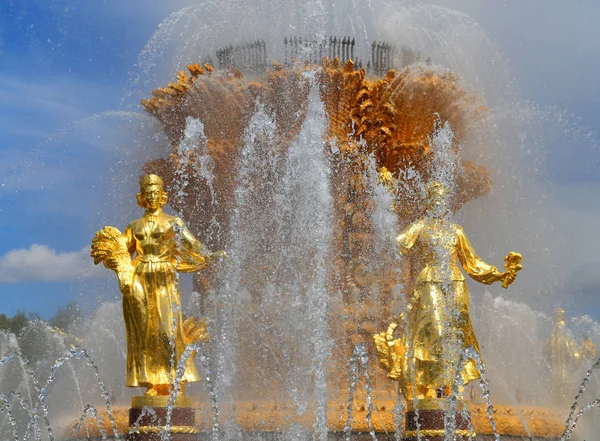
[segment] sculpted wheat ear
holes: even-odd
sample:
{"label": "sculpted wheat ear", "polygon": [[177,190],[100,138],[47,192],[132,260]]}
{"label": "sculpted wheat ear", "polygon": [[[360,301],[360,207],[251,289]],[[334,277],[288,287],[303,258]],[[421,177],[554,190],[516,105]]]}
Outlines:
{"label": "sculpted wheat ear", "polygon": [[[91,255],[96,265],[103,262],[106,267],[114,270],[117,274],[121,291],[125,293],[131,281],[133,273],[133,268],[130,255],[128,251],[126,237],[116,228],[111,226],[107,226],[97,232],[95,237],[92,241],[91,251]],[[116,262],[115,267],[109,267],[108,262],[110,258]]]}

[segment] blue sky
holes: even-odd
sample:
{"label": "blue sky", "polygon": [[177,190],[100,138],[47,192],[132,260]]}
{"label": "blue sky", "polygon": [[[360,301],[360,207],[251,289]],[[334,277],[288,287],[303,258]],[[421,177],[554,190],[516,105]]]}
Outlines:
{"label": "blue sky", "polygon": [[[137,212],[131,199],[131,212],[120,212],[116,220],[109,215],[115,208],[114,185],[107,185],[114,175],[110,168],[120,151],[106,147],[127,142],[117,135],[119,125],[92,115],[117,110],[140,111],[131,76],[141,51],[164,18],[191,2],[125,0],[83,1],[67,0],[1,0],[0,11],[0,279],[1,313],[13,314],[18,308],[36,312],[47,318],[73,298],[91,309],[99,300],[115,298],[115,285],[106,272],[93,269],[85,251],[95,230],[109,221],[118,225]],[[572,307],[600,319],[600,300],[594,299],[600,287],[600,277],[595,269],[600,262],[593,254],[600,240],[596,227],[600,202],[598,155],[594,138],[600,113],[600,92],[597,80],[600,64],[597,24],[600,20],[600,6],[596,2],[526,1],[430,1],[470,14],[502,51],[525,99],[566,112],[569,127],[564,138],[577,137],[577,145],[553,145],[547,149],[546,173],[551,186],[549,205],[561,235],[568,234],[573,241],[564,282],[574,289]],[[135,183],[137,169],[130,169],[131,180]],[[170,79],[158,76],[155,86]],[[26,262],[31,271],[23,271],[21,263]],[[579,117],[580,128],[572,128]],[[581,306],[591,301],[591,308]]]}
{"label": "blue sky", "polygon": [[[7,260],[20,258],[13,251],[39,244],[50,249],[36,248],[41,268],[11,278],[4,272],[15,273],[15,264],[1,272],[0,293],[5,299],[0,312],[11,314],[19,308],[40,313],[44,317],[50,316],[70,299],[79,297],[82,304],[89,301],[81,293],[95,288],[77,280],[76,271],[89,271],[84,261],[85,253],[79,252],[89,243],[94,227],[92,203],[106,203],[91,186],[101,187],[102,176],[106,176],[106,153],[76,136],[61,136],[59,131],[73,132],[68,125],[103,111],[117,109],[121,106],[130,71],[135,63],[137,54],[162,18],[162,14],[144,19],[125,10],[126,2],[70,2],[20,1],[3,2],[0,11],[0,178],[2,189],[0,196],[0,255],[4,256],[3,268],[7,268]],[[57,265],[56,253],[64,260]],[[58,141],[48,140],[57,136]]]}

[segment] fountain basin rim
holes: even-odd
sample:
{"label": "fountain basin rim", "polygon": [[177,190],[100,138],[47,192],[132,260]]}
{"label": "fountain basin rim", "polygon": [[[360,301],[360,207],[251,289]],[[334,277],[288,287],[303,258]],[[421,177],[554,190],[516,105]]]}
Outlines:
{"label": "fountain basin rim", "polygon": [[[136,396],[132,397],[132,408],[153,407],[167,407],[167,403],[170,401],[170,396],[165,395],[151,396]],[[190,408],[195,407],[194,401],[190,396],[180,395],[176,397],[174,404],[175,407],[181,407]]]}
{"label": "fountain basin rim", "polygon": [[[414,401],[407,402],[407,411],[422,410],[448,410],[448,404],[446,398],[426,398],[424,399],[419,399]],[[456,408],[458,411],[467,409],[468,407],[465,401],[461,399],[457,399],[456,404]]]}

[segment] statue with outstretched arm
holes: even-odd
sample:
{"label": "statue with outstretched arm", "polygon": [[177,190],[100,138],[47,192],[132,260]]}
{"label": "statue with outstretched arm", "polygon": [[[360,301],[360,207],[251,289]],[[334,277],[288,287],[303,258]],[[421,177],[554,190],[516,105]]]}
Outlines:
{"label": "statue with outstretched arm", "polygon": [[[460,356],[468,346],[481,353],[471,322],[469,312],[469,296],[465,278],[458,266],[459,261],[463,270],[473,279],[484,284],[499,282],[506,288],[515,280],[517,271],[521,269],[521,254],[511,252],[505,259],[505,271],[501,271],[481,259],[474,250],[461,226],[448,221],[446,214],[446,190],[439,182],[431,182],[427,188],[427,214],[411,225],[396,238],[401,253],[407,253],[412,250],[421,254],[424,265],[416,281],[413,296],[397,321],[389,326],[388,330],[374,336],[381,363],[392,379],[399,381],[402,392],[406,400],[447,397],[455,380]],[[467,383],[481,376],[474,359],[468,357],[461,371],[462,383],[458,386],[461,393]]]}

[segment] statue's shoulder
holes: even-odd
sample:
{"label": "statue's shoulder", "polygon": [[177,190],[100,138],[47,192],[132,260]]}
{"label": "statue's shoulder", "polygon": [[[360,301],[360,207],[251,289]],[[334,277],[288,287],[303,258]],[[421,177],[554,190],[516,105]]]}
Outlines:
{"label": "statue's shoulder", "polygon": [[141,226],[141,224],[142,218],[139,218],[132,221],[127,225],[126,230],[135,230],[140,228]]}
{"label": "statue's shoulder", "polygon": [[184,226],[184,222],[183,221],[180,217],[174,216],[169,215],[163,212],[163,215],[166,221],[173,226],[183,227]]}
{"label": "statue's shoulder", "polygon": [[409,227],[410,228],[415,231],[419,232],[423,230],[426,226],[427,224],[427,220],[426,222],[425,218],[421,217],[412,223]]}
{"label": "statue's shoulder", "polygon": [[465,235],[464,230],[462,226],[458,224],[453,223],[452,226],[452,232],[453,230],[455,234],[460,235]]}

